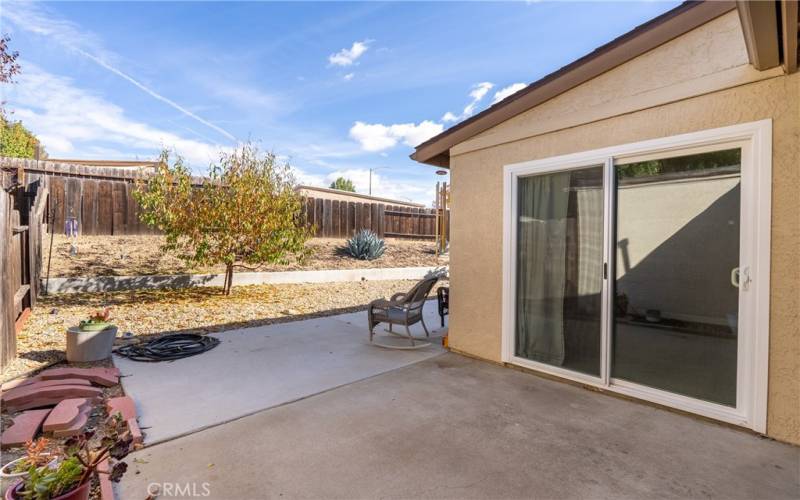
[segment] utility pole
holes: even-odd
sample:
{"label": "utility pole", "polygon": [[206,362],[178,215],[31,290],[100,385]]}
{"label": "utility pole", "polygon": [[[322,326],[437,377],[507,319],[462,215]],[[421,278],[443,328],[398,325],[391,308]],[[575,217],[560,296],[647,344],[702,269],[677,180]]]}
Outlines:
{"label": "utility pole", "polygon": [[369,171],[369,194],[371,197],[372,193],[372,172],[381,169],[389,168],[387,167],[378,167],[376,168],[370,168]]}

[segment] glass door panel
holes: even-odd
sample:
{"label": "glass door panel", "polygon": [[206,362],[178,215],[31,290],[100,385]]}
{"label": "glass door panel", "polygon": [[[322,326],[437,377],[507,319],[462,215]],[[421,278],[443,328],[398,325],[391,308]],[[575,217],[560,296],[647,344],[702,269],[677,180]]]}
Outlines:
{"label": "glass door panel", "polygon": [[612,377],[707,401],[735,407],[737,390],[738,282],[740,227],[740,177],[741,149],[720,151],[616,165],[616,249],[613,318]]}
{"label": "glass door panel", "polygon": [[515,353],[518,357],[595,376],[600,376],[601,358],[604,206],[603,169],[602,165],[517,178],[516,288]]}

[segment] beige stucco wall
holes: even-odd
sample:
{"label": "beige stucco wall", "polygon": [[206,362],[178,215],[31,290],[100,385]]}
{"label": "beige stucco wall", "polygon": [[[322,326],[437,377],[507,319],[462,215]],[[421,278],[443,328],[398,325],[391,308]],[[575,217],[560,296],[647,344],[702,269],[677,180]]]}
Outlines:
{"label": "beige stucco wall", "polygon": [[[773,165],[769,395],[768,408],[768,435],[800,445],[800,253],[800,74],[776,77],[774,72],[759,74],[747,65],[741,35],[731,36],[730,29],[739,23],[733,12],[685,35],[697,50],[687,51],[678,39],[626,64],[618,73],[621,79],[610,78],[611,72],[582,86],[599,85],[596,89],[578,88],[556,98],[574,114],[582,110],[570,101],[570,94],[583,101],[593,122],[562,128],[555,108],[535,121],[540,106],[451,149],[452,189],[451,293],[450,346],[456,350],[494,361],[501,361],[502,209],[502,167],[507,164],[764,119],[773,119]],[[614,102],[603,101],[604,89],[630,105],[627,84],[639,95],[638,111],[627,111],[623,114],[595,120],[597,106],[614,115]],[[661,104],[670,90],[658,87],[660,79],[651,77],[655,71],[667,78],[678,73],[684,92],[702,94]],[[703,60],[712,65],[723,59],[732,63],[720,66],[736,73],[738,80],[719,80],[701,68]],[[638,75],[650,82],[651,89],[639,87]],[[723,89],[708,94],[708,86],[716,84]],[[726,45],[712,40],[723,35]],[[641,72],[633,67],[642,63]]]}
{"label": "beige stucco wall", "polygon": [[[729,281],[731,269],[738,266],[739,241],[738,217],[740,207],[739,176],[721,176],[717,177],[619,186],[616,197],[617,208],[616,235],[618,242],[616,276],[620,290],[627,294],[630,307],[641,312],[650,309],[660,309],[662,317],[724,325],[728,325],[738,306],[738,291]],[[698,252],[698,236],[714,235],[703,243],[702,251]]]}

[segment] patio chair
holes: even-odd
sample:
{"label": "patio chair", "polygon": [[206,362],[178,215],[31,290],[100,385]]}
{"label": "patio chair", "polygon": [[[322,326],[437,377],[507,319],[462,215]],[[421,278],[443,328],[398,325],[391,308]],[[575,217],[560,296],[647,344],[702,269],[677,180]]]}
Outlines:
{"label": "patio chair", "polygon": [[444,316],[449,315],[449,287],[440,287],[437,291],[437,298],[438,312],[440,317],[441,323],[441,327],[444,328],[445,324]]}
{"label": "patio chair", "polygon": [[[425,339],[418,337],[414,337],[408,327],[420,322],[427,337],[431,336],[423,320],[423,307],[431,290],[438,280],[438,275],[424,279],[417,283],[406,293],[396,293],[389,300],[379,299],[369,303],[368,314],[370,342],[380,347],[400,349],[416,349],[428,346],[429,342],[417,342]],[[374,342],[374,327],[381,323],[387,323],[389,326],[387,331],[391,334],[407,338],[410,342],[410,346],[406,347]],[[392,331],[392,325],[404,325],[407,336]]]}

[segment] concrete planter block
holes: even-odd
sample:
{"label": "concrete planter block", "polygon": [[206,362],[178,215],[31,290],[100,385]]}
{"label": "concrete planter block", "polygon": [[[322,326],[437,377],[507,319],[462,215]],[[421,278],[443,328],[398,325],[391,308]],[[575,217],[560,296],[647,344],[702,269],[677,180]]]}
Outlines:
{"label": "concrete planter block", "polygon": [[110,357],[117,332],[117,326],[111,326],[107,328],[99,331],[86,331],[82,330],[78,327],[70,327],[67,331],[67,342],[66,357],[69,362],[84,362],[104,360]]}

